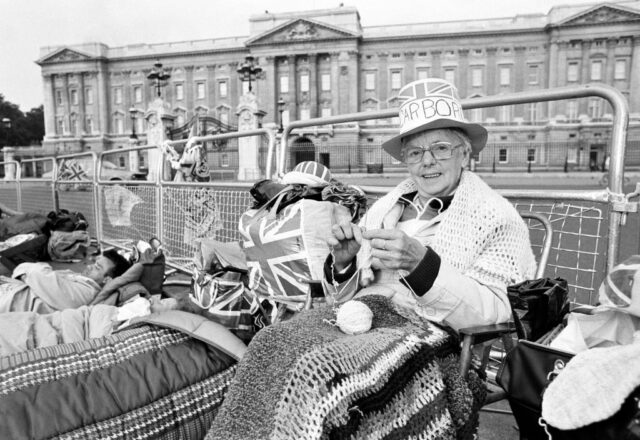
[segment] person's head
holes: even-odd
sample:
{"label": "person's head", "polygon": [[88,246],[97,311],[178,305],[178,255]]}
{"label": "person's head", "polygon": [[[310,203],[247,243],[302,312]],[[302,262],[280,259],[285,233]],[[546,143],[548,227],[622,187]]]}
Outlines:
{"label": "person's head", "polygon": [[417,187],[421,198],[425,199],[450,195],[457,188],[462,171],[468,164],[471,152],[471,142],[464,132],[456,128],[444,128],[417,132],[402,139],[401,157]]}
{"label": "person's head", "polygon": [[[467,122],[463,114],[461,103],[454,85],[442,79],[436,78],[428,78],[409,83],[400,90],[398,97],[401,103],[399,110],[400,127],[399,134],[383,143],[384,150],[396,159],[407,164],[409,171],[425,194],[430,196],[450,194],[457,184],[461,170],[468,163],[470,155],[479,153],[485,146],[487,139],[487,132],[485,128],[477,124]],[[441,138],[452,144],[451,159],[446,158],[433,161],[434,157],[448,157],[449,152],[443,151],[434,154],[426,153],[422,155],[418,150],[414,150],[411,159],[406,156],[409,147],[419,146],[429,149]],[[450,167],[452,172],[446,172],[447,182],[440,181],[445,173],[437,170],[448,170]],[[456,181],[452,189],[450,179]],[[418,156],[421,160],[419,165],[415,161]],[[445,148],[440,144],[440,150]],[[465,147],[458,147],[461,143]]]}
{"label": "person's head", "polygon": [[82,273],[86,277],[90,278],[100,285],[104,285],[110,279],[115,278],[121,275],[130,267],[130,263],[114,249],[111,249],[106,251],[97,257],[94,262],[87,265]]}

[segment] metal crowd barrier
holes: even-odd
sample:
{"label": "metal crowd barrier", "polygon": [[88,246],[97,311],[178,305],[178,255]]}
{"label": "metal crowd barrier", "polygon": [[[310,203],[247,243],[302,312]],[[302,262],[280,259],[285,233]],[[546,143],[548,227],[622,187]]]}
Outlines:
{"label": "metal crowd barrier", "polygon": [[[99,154],[87,153],[21,161],[21,166],[6,163],[16,167],[15,179],[6,179],[0,182],[0,195],[4,202],[24,211],[34,210],[39,212],[60,208],[81,211],[88,217],[91,233],[106,245],[127,247],[138,241],[158,237],[163,244],[170,265],[186,271],[191,269],[197,238],[205,236],[221,241],[239,240],[237,226],[240,215],[249,207],[252,200],[248,191],[252,183],[178,182],[169,180],[165,174],[166,159],[158,146],[144,146],[106,151]],[[570,284],[572,300],[593,304],[597,298],[597,288],[604,274],[617,263],[621,226],[626,216],[637,208],[637,203],[630,203],[623,190],[625,142],[628,122],[628,108],[624,97],[616,90],[606,85],[588,85],[471,99],[462,102],[465,109],[595,96],[608,100],[614,111],[608,189],[591,191],[505,190],[499,192],[511,200],[519,210],[544,214],[553,225],[554,237],[545,276],[566,278]],[[273,130],[263,129],[200,137],[195,140],[204,142],[251,136],[267,136],[269,146],[264,176],[282,176],[287,169],[288,146],[292,131],[309,127],[397,117],[397,110],[382,110],[292,122],[284,128],[279,148],[276,152],[276,135]],[[149,164],[149,180],[111,180],[106,174],[105,164],[119,162],[118,156],[128,155],[130,160],[143,160]],[[78,180],[72,163],[87,157],[92,161],[91,171]],[[24,177],[24,168],[30,166],[36,169],[53,169],[52,176]],[[384,195],[389,187],[363,187],[372,198]],[[537,238],[536,226],[530,226],[533,243],[542,243]],[[169,143],[179,146],[187,141],[183,140]]]}

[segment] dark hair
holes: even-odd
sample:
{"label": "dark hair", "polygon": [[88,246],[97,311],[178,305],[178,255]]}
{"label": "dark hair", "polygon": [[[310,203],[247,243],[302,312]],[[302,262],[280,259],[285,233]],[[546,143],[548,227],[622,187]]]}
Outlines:
{"label": "dark hair", "polygon": [[107,258],[114,264],[114,268],[109,272],[112,272],[108,275],[114,278],[118,277],[123,274],[129,269],[131,265],[127,259],[121,255],[114,249],[109,249],[101,255]]}

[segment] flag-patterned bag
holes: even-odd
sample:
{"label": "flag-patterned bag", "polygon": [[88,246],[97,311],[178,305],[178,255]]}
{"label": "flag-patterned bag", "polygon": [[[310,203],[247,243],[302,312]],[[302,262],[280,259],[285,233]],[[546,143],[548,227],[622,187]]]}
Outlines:
{"label": "flag-patterned bag", "polygon": [[286,207],[278,212],[280,197],[274,204],[268,204],[258,210],[249,210],[242,215],[239,222],[239,231],[243,239],[242,245],[249,269],[249,287],[262,297],[277,295],[302,296],[307,294],[309,288],[308,281],[323,279],[323,264],[330,251],[325,239],[331,232],[331,228],[335,217],[348,209],[331,202],[303,199]]}

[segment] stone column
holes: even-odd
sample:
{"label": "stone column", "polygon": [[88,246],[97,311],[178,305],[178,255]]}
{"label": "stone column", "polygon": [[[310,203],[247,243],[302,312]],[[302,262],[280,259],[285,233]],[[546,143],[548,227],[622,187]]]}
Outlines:
{"label": "stone column", "polygon": [[[232,62],[228,64],[229,66],[229,78],[228,97],[228,101],[231,108],[238,105],[241,90],[239,74],[237,72],[238,62]],[[233,124],[233,121],[229,117],[229,124]],[[228,115],[231,116],[231,114]]]}
{"label": "stone column", "polygon": [[387,108],[388,99],[390,98],[389,93],[389,80],[388,57],[389,53],[385,51],[377,53],[379,70],[378,69],[377,87],[376,94],[381,104],[380,109]]}
{"label": "stone column", "polygon": [[633,43],[631,63],[629,74],[629,89],[630,93],[628,94],[630,113],[640,114],[640,34],[633,36]]}
{"label": "stone column", "polygon": [[403,77],[403,83],[400,85],[403,86],[414,80],[416,76],[415,67],[415,51],[408,51],[404,52],[405,60],[405,69]]}
{"label": "stone column", "polygon": [[309,101],[310,117],[313,118],[317,116],[318,101],[317,66],[317,54],[310,54],[308,58],[309,62]]}
{"label": "stone column", "polygon": [[70,104],[70,97],[69,82],[68,78],[69,74],[64,74],[63,79],[63,83],[64,91],[62,95],[63,97],[64,119],[65,120],[64,127],[64,134],[66,135],[70,133],[70,117],[71,113]]}
{"label": "stone column", "polygon": [[[525,80],[526,72],[525,68],[526,56],[526,46],[517,46],[514,48],[515,54],[515,58],[512,73],[510,91],[521,91],[525,90]],[[521,104],[516,106],[518,116],[524,116],[524,105]]]}
{"label": "stone column", "polygon": [[432,71],[430,75],[432,77],[439,77],[441,78],[443,76],[441,70],[441,55],[442,51],[440,50],[435,50],[430,52],[432,60]]}
{"label": "stone column", "polygon": [[337,115],[340,111],[340,92],[339,83],[340,77],[339,56],[339,52],[331,52],[331,78],[332,88],[331,92],[332,96],[332,115]]}
{"label": "stone column", "polygon": [[[591,40],[582,40],[582,58],[581,62],[582,66],[581,71],[581,82],[584,84],[591,82],[590,73],[590,54]],[[579,114],[588,114],[589,99],[583,99],[578,101],[579,103]]]}
{"label": "stone column", "polygon": [[458,66],[460,74],[458,80],[457,86],[460,97],[463,98],[467,97],[469,95],[468,80],[469,64],[468,59],[469,49],[458,49],[458,60],[459,58]]}
{"label": "stone column", "polygon": [[79,106],[78,119],[78,127],[80,131],[80,136],[86,135],[86,124],[85,93],[85,86],[84,79],[86,72],[79,72],[79,81],[78,100]]}
{"label": "stone column", "polygon": [[[566,59],[567,46],[565,41],[560,51],[560,42],[554,37],[550,44],[548,55],[548,86],[552,88],[560,86],[562,82],[558,76],[560,71],[565,72],[566,66],[562,69],[559,68],[559,64],[560,52],[562,52],[562,57]],[[547,115],[549,119],[554,118],[558,113],[558,101],[548,101],[545,107],[546,107],[548,113]]]}
{"label": "stone column", "polygon": [[124,113],[124,120],[123,126],[125,127],[124,132],[127,133],[131,133],[133,121],[132,121],[128,112],[133,105],[134,100],[132,96],[131,81],[131,70],[126,70],[121,72],[124,80],[123,82],[122,89]]}
{"label": "stone column", "polygon": [[606,43],[607,47],[606,69],[603,82],[606,84],[614,84],[614,79],[615,57],[615,47],[617,43],[617,39],[613,38],[609,38]]}
{"label": "stone column", "polygon": [[194,75],[194,66],[193,65],[189,66],[185,66],[185,77],[184,88],[183,92],[185,96],[185,100],[187,113],[185,116],[186,122],[194,115],[194,92],[195,84],[193,79]]}
{"label": "stone column", "polygon": [[48,138],[56,135],[56,130],[55,118],[56,110],[54,74],[44,74],[43,77],[44,97],[45,137]]}
{"label": "stone column", "polygon": [[98,131],[102,133],[103,138],[110,131],[109,116],[109,110],[110,108],[108,88],[109,86],[108,71],[103,63],[100,63],[97,75],[97,92],[95,97],[97,101],[99,111],[98,118],[99,124]]}
{"label": "stone column", "polygon": [[216,65],[215,64],[206,66],[207,70],[207,88],[206,86],[207,94],[207,106],[215,113],[216,100],[215,96],[217,92],[217,83],[215,79],[215,75]]}
{"label": "stone column", "polygon": [[[259,165],[259,158],[260,136],[251,136],[238,138],[238,159],[239,163],[238,180],[243,181],[255,181],[261,178],[262,174]],[[238,116],[238,131],[243,132],[257,129],[260,125],[262,119],[265,113],[258,109],[258,104],[256,96],[252,91],[240,97],[240,102],[236,113]]]}
{"label": "stone column", "polygon": [[359,110],[359,105],[360,87],[359,76],[360,68],[359,70],[358,52],[354,50],[348,52],[349,60],[348,64],[349,68],[348,77],[351,85],[349,92],[349,113],[356,112]]}
{"label": "stone column", "polygon": [[[486,49],[487,54],[486,77],[487,81],[486,88],[486,94],[490,96],[497,94],[496,85],[496,57],[497,47],[490,47]],[[497,107],[491,107],[486,109],[487,115],[495,118],[497,114]]]}
{"label": "stone column", "polygon": [[289,86],[289,101],[287,107],[289,114],[290,121],[298,120],[297,109],[297,96],[298,98],[297,83],[296,55],[289,55],[287,58],[289,70],[288,74]]}
{"label": "stone column", "polygon": [[269,56],[264,58],[265,62],[263,66],[263,79],[261,80],[264,86],[259,88],[259,101],[264,107],[267,113],[275,124],[279,124],[278,117],[277,101],[278,99],[276,92],[280,86],[277,83],[277,78],[275,66],[275,57]]}

